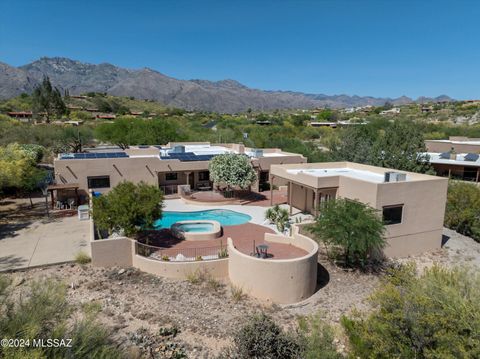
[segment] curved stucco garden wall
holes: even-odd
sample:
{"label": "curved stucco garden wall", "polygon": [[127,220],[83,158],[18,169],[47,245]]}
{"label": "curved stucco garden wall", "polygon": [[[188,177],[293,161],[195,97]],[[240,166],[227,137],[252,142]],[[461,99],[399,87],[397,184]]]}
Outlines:
{"label": "curved stucco garden wall", "polygon": [[135,253],[135,240],[124,237],[112,239],[104,239],[91,241],[92,264],[96,266],[108,267],[117,266],[122,266],[127,267],[132,266],[140,270],[152,274],[172,278],[184,279],[190,274],[200,271],[208,274],[215,278],[228,278],[228,258],[222,259],[203,261],[170,262],[153,259],[139,255]]}
{"label": "curved stucco garden wall", "polygon": [[148,258],[138,255],[133,255],[133,267],[145,272],[152,274],[170,278],[185,279],[191,274],[199,272],[207,274],[215,278],[228,278],[228,258],[204,261],[180,262],[166,262]]}
{"label": "curved stucco garden wall", "polygon": [[270,234],[266,234],[264,241],[290,244],[306,250],[308,254],[302,257],[293,259],[267,260],[249,256],[239,251],[234,247],[232,239],[228,238],[228,250],[229,254],[228,267],[230,281],[235,285],[240,287],[249,294],[258,298],[282,304],[287,304],[299,302],[309,297],[315,292],[317,283],[317,276],[318,244],[309,238],[299,234],[297,226],[294,226],[292,237]]}

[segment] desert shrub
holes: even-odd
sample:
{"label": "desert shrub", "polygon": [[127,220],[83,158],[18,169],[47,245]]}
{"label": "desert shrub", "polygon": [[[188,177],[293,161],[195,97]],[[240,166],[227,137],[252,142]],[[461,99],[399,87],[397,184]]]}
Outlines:
{"label": "desert shrub", "polygon": [[301,358],[301,354],[302,348],[300,336],[286,333],[269,317],[264,314],[252,315],[248,320],[233,336],[233,345],[222,353],[221,357],[242,359],[251,358],[274,359],[281,358],[285,359],[294,358]]}
{"label": "desert shrub", "polygon": [[314,235],[314,239],[323,243],[332,250],[329,252],[335,257],[343,258],[344,262],[347,266],[358,266],[362,267],[372,259],[382,250],[385,245],[385,241],[383,234],[385,229],[381,219],[378,215],[377,210],[366,205],[360,202],[340,198],[325,203],[322,207],[320,214],[316,219],[314,224],[308,226],[308,231]]}
{"label": "desert shrub", "polygon": [[95,316],[99,309],[93,311],[93,307],[86,308],[84,313],[70,325],[74,317],[74,308],[66,301],[66,285],[52,279],[36,281],[31,283],[26,294],[19,297],[12,292],[12,288],[8,286],[8,282],[0,276],[0,338],[23,339],[33,341],[33,339],[61,339],[72,338],[71,347],[36,347],[30,346],[22,348],[16,348],[0,347],[0,358],[104,358],[123,358],[122,353],[118,350],[116,345],[111,338],[110,332],[95,320]]}
{"label": "desert shrub", "polygon": [[246,294],[244,292],[242,287],[231,284],[231,296],[233,300],[233,301],[238,302],[242,300],[246,297]]}
{"label": "desert shrub", "polygon": [[267,219],[276,225],[277,229],[281,232],[283,232],[288,225],[289,223],[289,213],[287,209],[282,208],[278,205],[268,208],[265,212],[265,218]]}
{"label": "desert shrub", "polygon": [[214,276],[209,276],[206,281],[207,287],[209,289],[216,292],[217,291],[222,287],[222,283],[218,280],[213,277]]}
{"label": "desert shrub", "polygon": [[480,242],[480,187],[473,184],[452,181],[449,185],[445,217],[445,226],[467,236],[469,236]]}
{"label": "desert shrub", "polygon": [[75,262],[82,265],[87,264],[91,262],[91,259],[89,255],[82,251],[79,251],[75,256]]}
{"label": "desert shrub", "polygon": [[197,284],[201,284],[207,280],[209,276],[208,272],[204,270],[197,269],[197,270],[190,272],[186,274],[186,278],[189,283],[197,285]]}
{"label": "desert shrub", "polygon": [[337,349],[334,343],[335,337],[333,328],[324,321],[323,321],[319,313],[313,316],[300,318],[299,323],[299,327],[302,340],[302,345],[303,349],[302,358],[307,359],[314,359],[318,358],[327,359],[339,359],[344,357],[343,355],[337,352]]}
{"label": "desert shrub", "polygon": [[417,276],[414,264],[393,269],[370,299],[375,308],[370,314],[354,313],[351,318],[343,317],[342,323],[348,336],[354,355],[363,358],[480,358],[480,285],[480,276],[478,272],[462,268],[447,269],[438,265],[424,271],[423,275]]}
{"label": "desert shrub", "polygon": [[227,258],[228,256],[228,250],[225,248],[223,248],[219,250],[218,254],[217,254],[219,259]]}

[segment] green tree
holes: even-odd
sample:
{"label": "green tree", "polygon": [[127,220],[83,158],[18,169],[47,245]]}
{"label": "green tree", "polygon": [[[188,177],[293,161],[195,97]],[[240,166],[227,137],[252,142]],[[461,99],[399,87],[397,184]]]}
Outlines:
{"label": "green tree", "polygon": [[480,188],[474,184],[450,181],[448,191],[445,218],[445,226],[467,236],[470,236],[480,243]]}
{"label": "green tree", "polygon": [[423,134],[418,126],[413,122],[402,120],[397,120],[386,128],[384,133],[376,142],[374,148],[374,156],[372,160],[373,165],[407,171],[423,173],[434,173],[429,161],[429,157],[425,145]]}
{"label": "green tree", "polygon": [[93,131],[90,127],[86,126],[64,126],[61,130],[58,141],[58,145],[62,148],[71,152],[77,153],[78,152],[82,152],[83,146],[88,144],[93,141]]}
{"label": "green tree", "polygon": [[209,163],[210,178],[216,185],[226,185],[228,190],[237,187],[243,189],[249,188],[257,179],[256,173],[248,157],[244,155],[230,153],[215,156]]}
{"label": "green tree", "polygon": [[125,181],[119,184],[106,194],[93,198],[93,202],[92,217],[98,229],[106,231],[110,234],[115,231],[119,232],[123,231],[126,236],[133,236],[143,228],[151,228],[155,220],[161,218],[162,214],[163,198],[163,193],[159,190],[157,186],[149,185],[143,182],[136,184]]}
{"label": "green tree", "polygon": [[349,338],[354,357],[371,358],[480,358],[480,285],[480,275],[477,271],[460,268],[449,269],[436,265],[424,271],[422,275],[417,276],[415,265],[407,265],[393,270],[384,278],[380,287],[372,296],[370,300],[374,308],[372,312],[364,314],[357,312],[350,318],[343,317],[341,321]]}
{"label": "green tree", "polygon": [[378,138],[378,133],[372,126],[364,125],[359,125],[355,126],[351,126],[341,130],[339,137],[337,141],[332,141],[330,145],[330,152],[333,159],[337,161],[347,161],[367,164],[371,164],[373,161],[373,151],[374,145]]}
{"label": "green tree", "polygon": [[67,112],[66,106],[62,99],[60,92],[57,88],[52,86],[48,77],[44,77],[42,83],[35,88],[32,95],[33,111],[38,115],[39,112],[44,112],[48,123],[52,115],[61,116]]}
{"label": "green tree", "polygon": [[98,126],[95,131],[95,137],[102,141],[117,145],[123,149],[127,148],[132,145],[153,145],[164,144],[173,141],[178,141],[183,139],[182,135],[177,122],[166,119],[141,120],[131,117],[122,117],[117,119],[112,123],[105,123]]}
{"label": "green tree", "polygon": [[385,229],[377,210],[359,202],[347,199],[339,198],[327,202],[321,207],[319,216],[315,219],[315,223],[309,226],[308,229],[314,236],[317,241],[323,243],[331,250],[331,254],[336,257],[341,256],[347,266],[358,266],[363,267],[371,259],[376,257],[385,245],[385,240],[383,236]]}

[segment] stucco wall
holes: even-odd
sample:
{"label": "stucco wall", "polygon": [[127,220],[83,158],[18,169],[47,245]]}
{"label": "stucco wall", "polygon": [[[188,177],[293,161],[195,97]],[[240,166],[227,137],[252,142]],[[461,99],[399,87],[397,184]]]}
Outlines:
{"label": "stucco wall", "polygon": [[449,152],[452,148],[458,153],[478,153],[480,150],[480,145],[456,143],[444,142],[438,142],[431,140],[426,140],[425,142],[428,152]]}
{"label": "stucco wall", "polygon": [[165,262],[147,258],[139,255],[133,255],[133,266],[138,269],[148,273],[170,278],[185,279],[188,275],[197,271],[201,271],[209,274],[215,278],[228,278],[228,258],[224,259],[188,262]]}
{"label": "stucco wall", "polygon": [[228,262],[229,276],[231,283],[240,287],[248,294],[261,299],[283,304],[295,303],[303,300],[311,296],[315,291],[316,287],[317,275],[318,245],[308,238],[300,235],[297,233],[292,237],[286,237],[278,235],[266,235],[265,240],[285,243],[289,243],[309,251],[307,255],[300,258],[284,260],[269,260],[261,259],[243,254],[233,247],[233,242],[229,237],[228,242],[229,259]]}
{"label": "stucco wall", "polygon": [[132,266],[132,254],[134,250],[134,244],[132,240],[128,238],[119,238],[117,239],[104,239],[92,241],[91,242],[92,265],[97,266],[107,267],[116,266],[127,267]]}

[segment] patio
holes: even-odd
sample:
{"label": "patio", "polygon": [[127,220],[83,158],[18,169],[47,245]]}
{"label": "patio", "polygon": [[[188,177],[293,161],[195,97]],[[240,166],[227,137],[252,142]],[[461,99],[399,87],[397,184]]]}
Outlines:
{"label": "patio", "polygon": [[[182,198],[190,202],[196,202],[207,205],[212,204],[218,205],[225,204],[250,205],[269,207],[271,195],[270,191],[258,192],[237,192],[235,197],[229,198],[224,197],[222,193],[217,191],[195,191],[187,195],[185,193]],[[287,190],[272,190],[273,202],[275,204],[282,204],[287,203]]]}
{"label": "patio", "polygon": [[[139,241],[159,248],[161,255],[155,255],[158,257],[167,256],[174,257],[178,254],[182,254],[186,257],[206,256],[215,254],[222,248],[226,249],[227,245],[227,238],[232,238],[235,247],[244,254],[250,255],[255,252],[255,247],[259,245],[268,245],[268,251],[269,259],[289,259],[303,257],[307,252],[290,244],[274,243],[264,241],[264,233],[276,233],[269,228],[252,223],[248,223],[240,225],[223,227],[223,233],[221,237],[211,240],[192,241],[180,240],[171,235],[170,230],[166,229],[159,231],[151,231],[145,232],[139,237]],[[152,251],[157,250],[153,247]]]}

